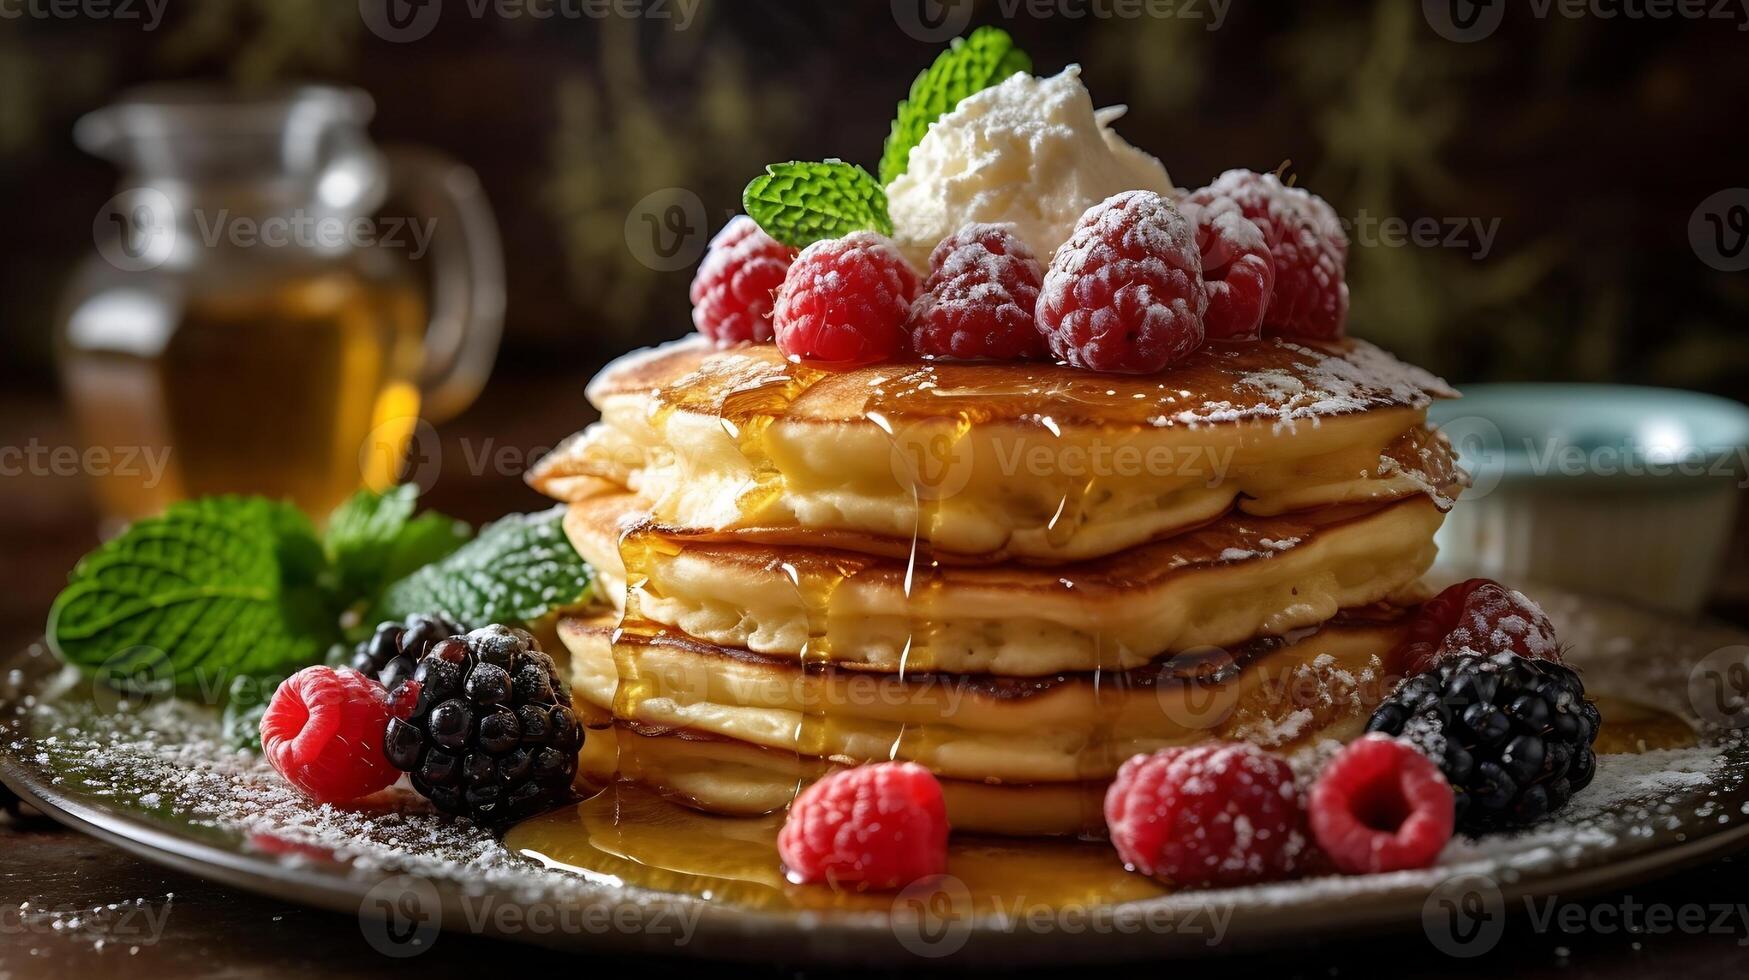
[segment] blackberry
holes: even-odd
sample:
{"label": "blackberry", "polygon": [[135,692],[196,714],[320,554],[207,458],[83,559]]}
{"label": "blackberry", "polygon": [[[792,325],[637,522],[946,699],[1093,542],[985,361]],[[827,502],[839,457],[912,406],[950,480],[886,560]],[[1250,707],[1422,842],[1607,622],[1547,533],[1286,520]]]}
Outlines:
{"label": "blackberry", "polygon": [[408,617],[405,623],[387,621],[380,623],[370,638],[358,644],[349,665],[354,669],[377,679],[388,689],[392,690],[412,675],[419,659],[440,639],[466,632],[464,628],[440,616],[415,614]]}
{"label": "blackberry", "polygon": [[420,658],[405,689],[395,692],[395,702],[413,701],[409,717],[390,719],[385,735],[385,751],[391,763],[410,775],[414,787],[440,810],[492,825],[520,818],[566,799],[576,770],[583,733],[555,664],[529,632],[493,625],[438,640]]}
{"label": "blackberry", "polygon": [[1572,669],[1553,661],[1527,659],[1508,652],[1491,655],[1448,656],[1432,669],[1407,679],[1373,712],[1366,730],[1410,738],[1440,767],[1455,792],[1457,829],[1473,833],[1528,825],[1557,810],[1593,780],[1597,761],[1592,747],[1602,720],[1594,703],[1586,699],[1582,681]]}

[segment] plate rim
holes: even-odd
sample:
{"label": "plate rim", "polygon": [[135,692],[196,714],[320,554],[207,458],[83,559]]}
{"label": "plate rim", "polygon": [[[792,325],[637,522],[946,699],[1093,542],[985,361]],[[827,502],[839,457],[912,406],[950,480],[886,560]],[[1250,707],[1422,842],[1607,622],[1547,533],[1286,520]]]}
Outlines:
{"label": "plate rim", "polygon": [[[760,912],[702,901],[688,943],[618,929],[577,933],[498,930],[487,915],[484,929],[465,915],[461,902],[479,893],[466,891],[452,878],[425,876],[440,898],[439,922],[445,931],[569,950],[797,965],[890,967],[898,963],[979,966],[1038,965],[1044,957],[1058,963],[1188,959],[1310,947],[1333,938],[1411,931],[1413,919],[1401,907],[1405,901],[1421,907],[1442,882],[1470,873],[1455,867],[1449,876],[1430,883],[1408,882],[1369,895],[1370,901],[1353,902],[1327,897],[1283,907],[1284,916],[1259,916],[1214,944],[1175,930],[1086,934],[1058,929],[993,929],[975,924],[964,945],[935,960],[910,951],[895,934],[889,913],[842,910]],[[11,743],[29,737],[7,716],[0,725],[15,736],[0,745],[0,782],[53,820],[153,864],[255,894],[356,917],[362,924],[383,918],[367,901],[373,888],[406,872],[334,864],[334,872],[224,847],[44,782]],[[1526,897],[1558,896],[1564,900],[1628,888],[1749,847],[1749,819],[1717,828],[1695,827],[1683,839],[1611,860],[1523,873],[1497,883],[1510,920],[1521,919]],[[28,680],[0,698],[2,705],[42,688],[60,669],[39,640],[0,657],[0,669],[20,668]],[[1723,627],[1748,637],[1739,627],[1704,618],[1677,617],[1606,599],[1595,601],[1698,629]],[[627,889],[626,897],[578,898],[580,904],[617,908],[625,902],[648,909],[655,906],[639,889]]]}

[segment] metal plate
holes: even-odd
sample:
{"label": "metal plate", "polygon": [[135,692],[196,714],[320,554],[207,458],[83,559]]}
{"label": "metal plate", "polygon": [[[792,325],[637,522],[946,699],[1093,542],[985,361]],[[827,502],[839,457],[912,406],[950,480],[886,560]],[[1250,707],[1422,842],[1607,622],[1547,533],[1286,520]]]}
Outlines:
{"label": "metal plate", "polygon": [[[1749,719],[1730,698],[1749,692],[1749,637],[1735,630],[1541,590],[1590,691],[1660,706],[1701,728],[1707,752],[1670,754],[1671,773],[1660,775],[1661,755],[1605,757],[1594,793],[1606,794],[1602,807],[1578,797],[1568,813],[1520,837],[1452,845],[1438,868],[1365,878],[1322,877],[1264,887],[1178,895],[1113,908],[974,917],[956,910],[952,892],[912,892],[886,910],[756,911],[566,874],[511,855],[484,832],[404,809],[405,799],[363,815],[288,806],[252,781],[267,770],[247,755],[174,751],[183,738],[216,739],[216,721],[198,710],[119,703],[105,689],[63,671],[39,645],[11,656],[0,689],[0,779],[23,799],[61,822],[151,861],[221,883],[359,916],[368,941],[388,955],[410,955],[428,947],[439,927],[585,951],[656,953],[795,964],[903,964],[922,958],[959,963],[1025,964],[1203,956],[1284,946],[1366,931],[1423,930],[1437,948],[1488,942],[1498,920],[1542,896],[1570,900],[1601,889],[1621,888],[1749,844],[1749,748],[1734,727]],[[104,745],[143,741],[159,745],[160,763],[119,774],[106,771]],[[1706,777],[1678,771],[1705,755]]]}

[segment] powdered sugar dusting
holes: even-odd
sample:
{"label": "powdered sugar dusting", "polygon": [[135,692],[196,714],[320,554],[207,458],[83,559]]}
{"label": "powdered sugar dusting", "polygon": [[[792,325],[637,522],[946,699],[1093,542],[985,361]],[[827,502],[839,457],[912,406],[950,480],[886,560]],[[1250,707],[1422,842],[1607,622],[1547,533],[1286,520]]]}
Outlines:
{"label": "powdered sugar dusting", "polygon": [[1351,338],[1339,348],[1319,348],[1278,340],[1280,347],[1295,356],[1291,364],[1242,373],[1233,385],[1236,391],[1256,396],[1251,401],[1237,403],[1228,398],[1210,399],[1199,406],[1150,420],[1156,426],[1213,424],[1255,420],[1273,423],[1277,428],[1388,407],[1425,408],[1433,399],[1456,397],[1458,393],[1439,377],[1398,359],[1366,341]]}
{"label": "powdered sugar dusting", "polygon": [[[303,798],[257,754],[226,746],[210,713],[170,700],[135,712],[105,713],[92,704],[48,702],[33,709],[36,730],[54,730],[58,737],[33,743],[43,749],[41,764],[56,785],[198,827],[239,834],[256,850],[293,865],[327,857],[363,872],[402,872],[452,880],[469,892],[491,892],[527,899],[587,891],[594,886],[570,874],[540,869],[508,851],[492,834],[466,821],[439,816],[409,788],[392,788],[346,807],[313,804]],[[8,747],[15,753],[26,743],[14,741]]]}
{"label": "powdered sugar dusting", "polygon": [[[642,900],[654,893],[624,890],[525,862],[480,828],[433,814],[410,791],[389,790],[350,810],[305,802],[255,755],[225,748],[209,712],[170,702],[133,712],[105,712],[90,704],[39,700],[18,691],[17,709],[37,738],[11,737],[5,748],[17,760],[38,760],[39,775],[66,790],[105,801],[120,811],[239,835],[260,852],[293,864],[333,857],[362,872],[407,871],[512,900]],[[1231,903],[1247,910],[1323,906],[1359,896],[1393,896],[1420,903],[1429,890],[1455,874],[1479,873],[1502,883],[1530,884],[1572,868],[1602,865],[1749,823],[1749,747],[1742,732],[1713,733],[1697,747],[1601,756],[1593,784],[1555,815],[1519,833],[1453,839],[1434,868],[1360,877],[1316,875],[1278,884],[1215,892],[1184,893],[1150,901],[1170,907]],[[1740,642],[1739,633],[1707,630],[1581,601],[1535,589],[1599,694],[1619,692],[1673,708],[1682,702],[1691,665],[1721,644]],[[1308,785],[1339,743],[1326,741],[1300,747],[1288,758],[1301,786]],[[1306,669],[1329,672],[1335,662],[1313,661]],[[1291,739],[1296,722],[1290,717],[1277,735]],[[1350,684],[1364,688],[1371,680],[1355,672]],[[1343,687],[1327,679],[1318,689]],[[1236,835],[1258,830],[1234,825]]]}
{"label": "powdered sugar dusting", "polygon": [[1457,624],[1445,639],[1446,652],[1456,655],[1484,655],[1488,652],[1506,649],[1518,650],[1532,657],[1550,659],[1558,656],[1559,644],[1551,623],[1541,607],[1522,593],[1508,588],[1477,590],[1463,606]]}

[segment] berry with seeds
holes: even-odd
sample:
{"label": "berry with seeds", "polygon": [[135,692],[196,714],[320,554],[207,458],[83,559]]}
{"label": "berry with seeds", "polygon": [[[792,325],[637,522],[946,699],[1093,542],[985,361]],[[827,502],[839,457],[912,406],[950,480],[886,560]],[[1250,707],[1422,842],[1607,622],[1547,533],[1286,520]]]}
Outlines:
{"label": "berry with seeds", "polygon": [[386,689],[393,690],[404,680],[410,678],[418,662],[432,645],[443,638],[466,631],[441,616],[415,614],[408,617],[406,622],[386,621],[379,624],[371,637],[358,645],[351,662],[353,670],[376,678]]}
{"label": "berry with seeds", "polygon": [[930,256],[930,272],[922,287],[923,292],[912,305],[909,324],[912,349],[922,356],[962,359],[1018,360],[1043,358],[1047,350],[1033,318],[1044,270],[1028,245],[1006,224],[969,224],[937,245]]}
{"label": "berry with seeds", "polygon": [[399,776],[384,754],[384,730],[391,720],[388,694],[377,681],[353,669],[313,666],[301,670],[280,684],[261,719],[260,730],[264,754],[277,771],[304,795],[319,803],[341,803],[382,790]]}
{"label": "berry with seeds", "polygon": [[388,761],[411,775],[414,787],[442,811],[471,817],[480,823],[498,823],[522,817],[568,798],[583,734],[554,663],[528,632],[494,624],[464,635],[449,636],[432,645],[394,699],[411,702],[411,710],[388,721],[384,743]]}
{"label": "berry with seeds", "polygon": [[1195,224],[1202,266],[1202,280],[1209,299],[1204,317],[1205,334],[1208,340],[1258,340],[1264,314],[1275,286],[1274,262],[1261,229],[1246,217],[1231,200],[1219,199],[1205,205],[1183,202],[1180,206],[1187,219]]}
{"label": "berry with seeds", "polygon": [[1035,318],[1053,356],[1076,367],[1108,372],[1153,373],[1181,359],[1204,343],[1204,312],[1208,299],[1201,282],[1202,268],[1193,227],[1171,202],[1150,191],[1128,191],[1111,197],[1084,212],[1070,237],[1055,253],[1043,281]]}
{"label": "berry with seeds", "polygon": [[1487,656],[1467,653],[1444,658],[1432,670],[1406,679],[1372,714],[1367,729],[1408,739],[1440,768],[1455,793],[1456,827],[1470,833],[1527,825],[1562,807],[1594,778],[1596,761],[1592,747],[1602,720],[1576,672],[1560,663],[1503,652]]}
{"label": "berry with seeds", "polygon": [[931,771],[914,763],[891,762],[864,765],[831,773],[804,789],[795,799],[778,837],[778,849],[790,879],[799,883],[826,883],[878,890],[894,889],[945,871],[949,830],[941,786]]}
{"label": "berry with seeds", "polygon": [[1189,888],[1234,886],[1283,878],[1293,871],[1306,845],[1298,790],[1288,763],[1248,743],[1215,743],[1162,750],[1151,755],[1137,755],[1123,764],[1105,797],[1104,813],[1112,841],[1128,868]]}
{"label": "berry with seeds", "polygon": [[1408,676],[1428,671],[1448,656],[1509,651],[1528,658],[1561,661],[1560,648],[1552,624],[1540,606],[1521,593],[1484,578],[1476,578],[1451,586],[1421,606],[1411,619],[1401,658]]}
{"label": "berry with seeds", "polygon": [[773,338],[772,315],[775,297],[795,256],[795,251],[771,238],[749,216],[737,214],[713,239],[690,287],[693,322],[699,333],[721,345],[748,342],[769,343]]}
{"label": "berry with seeds", "polygon": [[1362,737],[1342,748],[1324,767],[1309,795],[1308,811],[1311,830],[1319,846],[1342,873],[1365,874],[1429,867],[1453,834],[1455,805],[1452,789],[1439,769],[1411,745],[1377,734]]}
{"label": "berry with seeds", "polygon": [[1274,284],[1263,319],[1265,335],[1330,341],[1343,335],[1350,297],[1344,275],[1349,241],[1334,210],[1326,201],[1299,188],[1286,185],[1274,174],[1261,174],[1242,169],[1227,171],[1210,184],[1187,195],[1186,202],[1204,207],[1225,200],[1236,204],[1245,217],[1263,231],[1274,265]]}
{"label": "berry with seeds", "polygon": [[869,232],[856,232],[842,238],[815,242],[802,251],[790,267],[778,293],[773,315],[775,341],[786,358],[846,367],[888,360],[904,351],[908,343],[905,325],[918,290],[917,277],[890,240]]}

